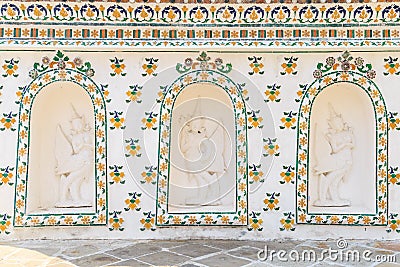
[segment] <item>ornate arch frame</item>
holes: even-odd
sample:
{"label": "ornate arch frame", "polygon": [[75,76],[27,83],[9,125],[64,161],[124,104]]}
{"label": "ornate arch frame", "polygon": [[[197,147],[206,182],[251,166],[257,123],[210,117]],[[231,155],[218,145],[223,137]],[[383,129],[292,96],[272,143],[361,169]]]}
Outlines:
{"label": "ornate arch frame", "polygon": [[[384,99],[378,87],[372,80],[375,76],[375,72],[370,64],[362,65],[363,59],[357,58],[354,64],[345,59],[341,64],[328,64],[324,66],[319,62],[317,69],[314,73],[315,80],[311,83],[303,93],[298,118],[298,128],[296,180],[296,222],[299,224],[311,224],[362,225],[387,225],[388,213],[387,203],[388,199],[387,187],[388,155],[388,142],[387,111]],[[318,213],[310,213],[308,197],[309,193],[309,147],[310,125],[312,106],[316,97],[327,87],[338,83],[348,83],[355,84],[367,94],[371,101],[375,114],[376,136],[376,174],[375,178],[376,186],[376,206],[374,214],[340,214]],[[300,157],[303,152],[306,157]],[[306,105],[310,108],[303,109]],[[333,57],[328,59],[334,61]],[[340,66],[343,70],[338,70]]]}
{"label": "ornate arch frame", "polygon": [[[240,86],[235,83],[227,76],[219,72],[211,70],[195,70],[187,73],[181,76],[177,79],[167,88],[160,107],[160,118],[168,117],[166,121],[160,120],[159,129],[159,152],[164,148],[168,150],[166,154],[159,153],[158,164],[157,188],[156,207],[156,224],[159,226],[176,226],[199,225],[241,225],[246,226],[248,221],[248,173],[247,150],[247,119],[245,103],[242,95]],[[172,119],[172,112],[176,98],[186,87],[196,83],[210,83],[218,86],[226,92],[227,92],[232,102],[236,125],[236,134],[235,138],[236,146],[236,208],[234,212],[214,212],[174,213],[168,213],[168,193],[170,160],[170,134],[166,136],[162,134],[165,130],[170,133]],[[168,99],[173,101],[164,101]]]}
{"label": "ornate arch frame", "polygon": [[[59,226],[62,225],[67,226],[106,225],[108,216],[107,181],[107,132],[106,107],[104,97],[100,88],[90,77],[94,75],[94,71],[91,67],[90,62],[82,63],[80,58],[76,58],[70,62],[68,57],[58,51],[52,62],[48,57],[44,57],[41,63],[34,63],[34,69],[29,72],[29,76],[34,79],[24,88],[22,92],[19,110],[19,119],[17,153],[15,194],[14,205],[14,219],[13,223],[15,227]],[[95,150],[95,213],[73,213],[75,212],[56,214],[27,214],[26,206],[27,200],[27,194],[29,154],[31,117],[31,111],[35,98],[40,92],[46,86],[58,82],[71,82],[77,84],[90,96],[94,111],[95,121],[95,138],[94,142]],[[20,136],[21,131],[25,131],[28,133],[27,137]]]}

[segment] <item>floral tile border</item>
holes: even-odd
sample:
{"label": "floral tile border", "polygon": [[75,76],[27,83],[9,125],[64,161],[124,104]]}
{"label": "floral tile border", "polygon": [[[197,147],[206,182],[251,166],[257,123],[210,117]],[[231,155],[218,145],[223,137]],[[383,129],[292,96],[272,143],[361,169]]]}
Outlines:
{"label": "floral tile border", "polygon": [[[241,88],[222,72],[229,72],[231,68],[230,63],[226,68],[219,66],[221,62],[217,60],[213,63],[200,63],[201,70],[191,70],[191,66],[185,66],[178,64],[177,69],[180,73],[187,72],[179,77],[175,82],[168,87],[164,95],[161,105],[160,117],[169,119],[160,121],[159,130],[160,135],[159,140],[159,151],[168,151],[165,153],[159,153],[157,185],[156,225],[162,226],[203,225],[247,225],[248,217],[248,186],[247,139],[247,123],[246,107],[241,92]],[[191,213],[185,214],[168,212],[168,191],[170,160],[170,134],[165,135],[161,133],[170,131],[172,107],[177,96],[188,86],[197,83],[210,83],[219,86],[228,93],[231,99],[234,110],[235,120],[237,122],[235,139],[236,145],[236,208],[235,212],[209,212]],[[208,69],[208,66],[218,66],[219,71]],[[193,66],[200,66],[196,62]]]}
{"label": "floral tile border", "polygon": [[[24,88],[21,99],[19,113],[19,121],[17,153],[16,178],[14,208],[14,227],[39,226],[70,225],[106,225],[108,216],[107,209],[107,172],[106,151],[107,147],[106,116],[106,108],[104,98],[101,90],[92,79],[94,72],[89,62],[83,63],[79,57],[72,60],[59,51],[54,58],[43,57],[42,62],[35,63],[33,68],[29,74],[33,80]],[[35,97],[39,94],[42,89],[48,85],[60,81],[69,81],[80,85],[89,95],[93,104],[95,120],[95,200],[95,212],[82,214],[78,213],[58,214],[28,214],[26,210],[26,205],[28,200],[27,191],[29,180],[28,170],[30,123],[31,115],[30,111],[34,102]],[[27,135],[20,134],[23,132],[28,133]]]}
{"label": "floral tile border", "polygon": [[[342,56],[337,59],[331,57],[327,58],[326,63],[319,63],[313,74],[315,79],[304,92],[299,111],[298,120],[298,130],[296,195],[296,222],[299,224],[326,224],[349,225],[387,225],[388,221],[388,210],[387,205],[388,201],[387,184],[388,161],[387,157],[388,149],[388,120],[385,102],[379,89],[373,81],[377,73],[372,68],[371,64],[365,64],[363,59],[359,57],[355,59],[346,51]],[[351,83],[357,85],[369,96],[375,112],[376,134],[376,210],[375,214],[344,214],[310,213],[308,208],[310,204],[308,199],[310,166],[308,161],[309,157],[309,139],[310,119],[313,102],[319,93],[329,86],[338,83]]]}

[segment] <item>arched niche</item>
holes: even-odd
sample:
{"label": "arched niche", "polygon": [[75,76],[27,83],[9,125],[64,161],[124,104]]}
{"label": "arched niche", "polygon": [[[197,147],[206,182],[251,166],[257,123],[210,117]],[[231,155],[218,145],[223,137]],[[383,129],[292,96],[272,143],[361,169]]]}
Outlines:
{"label": "arched niche", "polygon": [[160,117],[159,160],[158,164],[157,193],[157,224],[161,226],[174,225],[247,225],[247,129],[245,104],[241,95],[241,89],[229,77],[214,71],[193,71],[179,77],[167,90],[161,104]]}
{"label": "arched niche", "polygon": [[170,155],[171,161],[170,170],[168,211],[175,212],[234,211],[236,199],[235,186],[236,182],[234,178],[235,168],[235,159],[233,151],[235,150],[235,125],[233,107],[229,95],[217,85],[206,83],[198,83],[187,86],[177,97],[172,110],[171,125],[171,142]]}
{"label": "arched niche", "polygon": [[357,72],[349,71],[334,71],[323,76],[310,84],[304,94],[299,111],[298,124],[297,173],[296,185],[297,223],[312,224],[370,225],[387,225],[387,139],[387,115],[384,100],[375,83],[370,79]]}
{"label": "arched niche", "polygon": [[[15,195],[14,226],[18,227],[35,226],[76,225],[105,225],[107,221],[107,182],[106,171],[107,167],[106,156],[106,106],[101,90],[92,79],[83,72],[75,69],[59,69],[55,68],[38,74],[24,90],[20,101]],[[64,199],[60,199],[62,192],[67,192]],[[68,184],[70,180],[77,181],[74,185]],[[66,183],[61,187],[62,180]],[[73,66],[72,62],[67,63]],[[70,194],[74,191],[75,195]]]}
{"label": "arched niche", "polygon": [[[94,212],[95,208],[94,202],[95,182],[94,141],[94,110],[90,97],[80,85],[70,82],[64,82],[60,81],[46,86],[41,91],[34,99],[31,110],[30,132],[28,166],[28,174],[29,178],[27,200],[27,212],[31,214],[66,212],[76,211],[85,212]],[[61,184],[67,179],[77,179],[75,187],[71,184],[69,189]],[[87,173],[79,173],[79,168],[88,168]],[[65,190],[74,190],[78,192],[61,192]],[[87,164],[83,164],[81,160],[88,160]],[[71,173],[77,173],[76,177],[71,177]],[[66,199],[61,198],[64,193]],[[87,158],[83,159],[83,154]],[[65,173],[65,177],[60,177]],[[80,199],[72,199],[75,197]]]}
{"label": "arched niche", "polygon": [[[359,214],[375,214],[375,194],[377,187],[375,178],[376,172],[376,126],[374,109],[369,97],[363,90],[356,85],[349,83],[341,83],[328,86],[316,97],[312,106],[310,128],[309,179],[309,213],[318,213]],[[337,197],[342,200],[335,200],[330,191],[337,191]],[[320,202],[324,198],[325,203]]]}

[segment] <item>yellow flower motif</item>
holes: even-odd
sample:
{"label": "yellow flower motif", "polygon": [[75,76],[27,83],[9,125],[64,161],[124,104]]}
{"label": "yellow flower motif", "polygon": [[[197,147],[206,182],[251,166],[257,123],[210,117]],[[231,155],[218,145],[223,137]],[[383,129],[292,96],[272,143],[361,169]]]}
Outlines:
{"label": "yellow flower motif", "polygon": [[254,218],[250,217],[249,220],[249,225],[252,230],[257,230],[261,229],[261,226],[263,222],[263,220],[261,219]]}
{"label": "yellow flower motif", "polygon": [[355,220],[353,216],[348,216],[347,219],[347,223],[350,224],[354,224]]}
{"label": "yellow flower motif", "polygon": [[161,224],[165,223],[165,216],[163,215],[158,215],[157,220],[159,224]]}
{"label": "yellow flower motif", "polygon": [[88,216],[83,216],[81,219],[82,224],[89,224],[90,222],[90,217]]}
{"label": "yellow flower motif", "polygon": [[299,215],[299,221],[301,222],[305,222],[306,218],[306,215],[303,213]]}
{"label": "yellow flower motif", "polygon": [[154,217],[149,218],[147,217],[148,218],[143,218],[139,221],[142,223],[145,230],[151,230],[153,228],[155,220]]}
{"label": "yellow flower motif", "polygon": [[221,217],[221,220],[222,224],[229,224],[230,219],[228,218],[230,217],[225,215]]}
{"label": "yellow flower motif", "polygon": [[70,225],[73,223],[73,220],[71,216],[67,216],[66,218],[65,216],[64,222],[65,224]]}
{"label": "yellow flower motif", "polygon": [[181,219],[180,216],[174,216],[172,220],[173,222],[173,224],[180,224],[181,223]]}
{"label": "yellow flower motif", "polygon": [[210,215],[206,215],[204,219],[204,220],[206,224],[210,224],[213,223],[213,219]]}

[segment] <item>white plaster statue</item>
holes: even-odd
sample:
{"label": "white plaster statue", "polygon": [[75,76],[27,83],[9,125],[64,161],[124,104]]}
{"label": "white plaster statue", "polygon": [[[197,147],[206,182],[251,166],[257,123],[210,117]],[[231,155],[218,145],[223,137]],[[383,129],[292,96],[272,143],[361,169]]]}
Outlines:
{"label": "white plaster statue", "polygon": [[89,207],[94,205],[85,199],[85,193],[82,189],[82,185],[93,177],[94,173],[94,157],[93,146],[91,138],[91,128],[86,122],[85,117],[78,114],[73,106],[72,107],[74,115],[70,122],[69,134],[64,131],[61,125],[58,125],[56,135],[56,143],[55,152],[57,164],[55,170],[56,176],[60,176],[59,196],[59,200],[54,207]]}
{"label": "white plaster statue", "polygon": [[[189,183],[194,183],[197,189],[196,194],[187,196],[184,205],[203,205],[201,206],[211,205],[215,206],[220,205],[221,191],[219,179],[227,170],[227,164],[225,158],[226,148],[226,139],[223,127],[217,122],[211,119],[201,116],[200,98],[198,98],[195,109],[195,111],[185,123],[180,133],[180,150],[183,154],[185,159],[186,171]],[[206,190],[200,187],[206,187]]]}
{"label": "white plaster statue", "polygon": [[350,200],[340,199],[339,188],[340,181],[347,182],[348,174],[351,169],[353,164],[352,155],[352,151],[354,147],[354,135],[351,127],[344,122],[341,114],[337,114],[330,103],[329,104],[330,117],[328,120],[329,127],[325,137],[329,144],[331,149],[330,154],[325,158],[321,159],[314,169],[314,173],[319,177],[319,188],[318,186],[319,199],[314,202],[313,206],[328,207],[333,207],[350,206]]}

